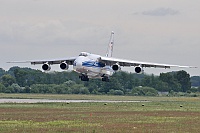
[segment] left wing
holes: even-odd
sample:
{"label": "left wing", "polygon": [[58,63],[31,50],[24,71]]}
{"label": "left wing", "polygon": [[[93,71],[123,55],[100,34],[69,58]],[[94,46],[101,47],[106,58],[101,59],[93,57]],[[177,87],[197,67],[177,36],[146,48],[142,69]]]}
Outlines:
{"label": "left wing", "polygon": [[68,57],[70,58],[56,59],[48,60],[44,60],[30,61],[21,61],[7,62],[8,63],[31,63],[32,65],[41,64],[45,64],[46,63],[50,65],[57,64],[61,64],[62,62],[66,62],[67,64],[72,65],[74,61],[77,57]]}
{"label": "left wing", "polygon": [[110,65],[117,64],[121,66],[125,66],[128,67],[132,66],[137,67],[137,66],[142,67],[147,67],[162,68],[169,68],[174,67],[189,68],[196,68],[198,67],[190,66],[182,66],[178,65],[162,64],[156,63],[144,62],[129,60],[114,58],[110,57],[106,57],[102,56],[101,58],[100,56],[100,62],[102,62],[106,64],[106,65]]}

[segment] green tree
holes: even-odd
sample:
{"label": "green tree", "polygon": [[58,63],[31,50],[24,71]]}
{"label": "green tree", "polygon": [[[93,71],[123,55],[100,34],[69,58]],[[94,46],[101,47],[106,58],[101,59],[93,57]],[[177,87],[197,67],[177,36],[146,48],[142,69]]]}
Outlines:
{"label": "green tree", "polygon": [[30,93],[31,88],[29,86],[25,86],[24,91],[22,92],[26,93]]}
{"label": "green tree", "polygon": [[14,93],[18,93],[22,92],[22,89],[18,84],[14,83],[10,86],[14,89]]}
{"label": "green tree", "polygon": [[73,94],[80,94],[81,93],[81,89],[85,87],[84,86],[83,84],[76,84],[72,86],[71,85],[72,93]]}
{"label": "green tree", "polygon": [[174,76],[177,80],[179,84],[180,83],[182,91],[183,92],[185,92],[191,88],[190,76],[187,72],[182,70],[183,71],[179,71],[174,74]]}
{"label": "green tree", "polygon": [[76,82],[71,80],[67,80],[69,81],[64,81],[66,82],[62,83],[68,87],[70,87],[76,84]]}
{"label": "green tree", "polygon": [[6,88],[5,93],[15,93],[15,91],[13,87],[9,86],[7,87]]}
{"label": "green tree", "polygon": [[65,94],[66,92],[64,88],[62,87],[60,86],[62,85],[54,85],[53,87],[48,89],[50,91],[47,93],[54,93],[61,94]]}
{"label": "green tree", "polygon": [[28,72],[24,71],[26,70],[20,69],[15,69],[14,71],[14,75],[18,84],[21,86],[25,86],[28,80],[27,78]]}
{"label": "green tree", "polygon": [[149,86],[149,88],[152,84],[152,81],[150,76],[145,76],[143,80],[142,78],[142,86]]}
{"label": "green tree", "polygon": [[167,82],[164,82],[159,80],[159,81],[156,82],[155,87],[156,90],[162,92],[169,92],[170,90],[170,89]]}
{"label": "green tree", "polygon": [[31,85],[30,89],[30,93],[40,93],[39,89],[38,84],[34,84],[32,85]]}
{"label": "green tree", "polygon": [[163,82],[167,83],[168,84],[169,90],[173,90],[177,92],[181,91],[181,84],[177,81],[176,77],[175,79],[172,73],[161,73],[159,77],[159,79]]}
{"label": "green tree", "polygon": [[141,81],[137,78],[134,78],[133,83],[133,87],[136,87],[141,85]]}
{"label": "green tree", "polygon": [[[117,79],[121,87],[120,90],[124,91],[125,93],[127,89],[128,90],[131,90],[133,86],[134,75],[131,74],[126,72],[120,71],[122,72],[118,72],[113,75],[113,77]],[[116,88],[115,90],[117,90]]]}
{"label": "green tree", "polygon": [[10,86],[14,83],[16,82],[15,78],[8,74],[4,75],[1,77],[1,83],[6,87]]}
{"label": "green tree", "polygon": [[6,74],[6,71],[4,69],[0,68],[0,77]]}
{"label": "green tree", "polygon": [[6,89],[6,88],[1,82],[0,84],[0,93],[4,93]]}

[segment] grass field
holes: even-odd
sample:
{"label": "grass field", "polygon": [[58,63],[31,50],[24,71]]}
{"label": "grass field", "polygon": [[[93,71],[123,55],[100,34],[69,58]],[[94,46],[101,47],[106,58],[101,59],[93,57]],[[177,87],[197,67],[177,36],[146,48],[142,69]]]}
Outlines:
{"label": "grass field", "polygon": [[[195,133],[199,133],[200,129],[200,101],[199,97],[194,98],[184,97],[129,97],[107,96],[98,96],[76,95],[29,95],[15,94],[7,95],[1,94],[0,98],[36,98],[61,99],[86,99],[119,100],[144,100],[144,102],[128,103],[122,102],[124,103],[36,103],[32,104],[24,103],[0,103],[0,133],[9,132],[15,133],[28,132],[43,132],[41,133],[50,132],[64,132],[93,133],[133,133],[189,133],[187,132]],[[150,102],[145,102],[145,100],[152,101]]]}

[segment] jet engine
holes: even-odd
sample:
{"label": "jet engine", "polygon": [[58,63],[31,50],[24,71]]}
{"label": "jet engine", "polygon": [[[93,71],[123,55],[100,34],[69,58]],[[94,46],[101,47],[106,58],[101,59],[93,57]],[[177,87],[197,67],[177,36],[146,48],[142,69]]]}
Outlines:
{"label": "jet engine", "polygon": [[135,67],[135,72],[137,73],[141,73],[143,71],[141,67]]}
{"label": "jet engine", "polygon": [[47,63],[46,63],[42,65],[42,69],[45,71],[49,71],[51,68],[49,64]]}
{"label": "jet engine", "polygon": [[113,70],[116,71],[121,70],[121,66],[117,64],[114,64],[112,67]]}
{"label": "jet engine", "polygon": [[60,65],[60,67],[62,70],[66,70],[70,67],[69,66],[66,62],[62,62]]}

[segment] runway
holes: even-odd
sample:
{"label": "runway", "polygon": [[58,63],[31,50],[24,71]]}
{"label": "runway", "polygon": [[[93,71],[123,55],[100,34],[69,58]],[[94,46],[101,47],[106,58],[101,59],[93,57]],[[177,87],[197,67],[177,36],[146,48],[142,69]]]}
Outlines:
{"label": "runway", "polygon": [[59,100],[43,99],[0,99],[0,103],[91,103],[89,102],[94,103],[96,102],[101,103],[120,103],[125,102],[123,103],[139,102],[151,102],[149,101],[125,101],[109,100]]}

